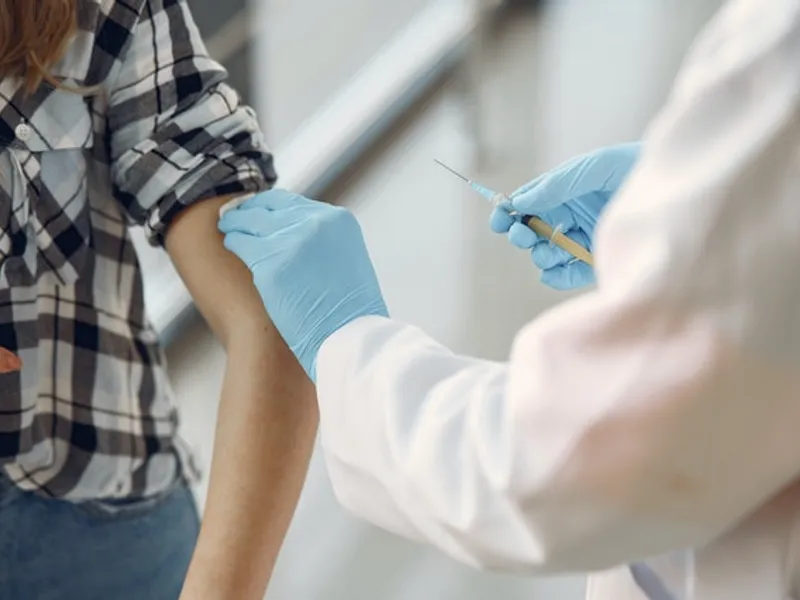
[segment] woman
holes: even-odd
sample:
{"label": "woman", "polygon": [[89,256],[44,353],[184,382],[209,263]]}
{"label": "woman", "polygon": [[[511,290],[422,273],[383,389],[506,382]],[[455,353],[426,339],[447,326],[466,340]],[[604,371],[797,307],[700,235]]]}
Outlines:
{"label": "woman", "polygon": [[[322,441],[336,494],[346,507],[387,529],[430,544],[471,565],[537,574],[597,570],[631,564],[591,583],[590,594],[594,600],[786,600],[800,596],[800,268],[800,0],[730,0],[691,50],[666,105],[649,129],[642,144],[605,149],[577,159],[540,178],[511,198],[515,212],[540,215],[593,249],[598,287],[537,317],[519,332],[506,362],[493,362],[454,354],[420,331],[390,318],[356,220],[346,211],[277,191],[263,193],[222,217],[227,245],[249,265],[271,317],[318,387]],[[491,226],[531,252],[551,285],[563,288],[590,282],[594,274],[525,229],[508,210],[495,213]]]}
{"label": "woman", "polygon": [[[215,225],[219,208],[234,197],[266,189],[276,180],[271,158],[252,113],[225,83],[224,69],[208,57],[185,0],[2,0],[0,7],[0,345],[4,349],[0,388],[0,591],[2,598],[164,599],[261,598],[298,496],[314,439],[316,414],[312,387],[268,319],[247,270],[224,249]],[[190,457],[177,435],[177,417],[158,340],[145,315],[141,274],[128,230],[130,224],[143,225],[151,242],[164,245],[204,316],[228,352],[206,514],[201,531],[189,486],[195,476]],[[180,591],[192,556],[187,583]]]}

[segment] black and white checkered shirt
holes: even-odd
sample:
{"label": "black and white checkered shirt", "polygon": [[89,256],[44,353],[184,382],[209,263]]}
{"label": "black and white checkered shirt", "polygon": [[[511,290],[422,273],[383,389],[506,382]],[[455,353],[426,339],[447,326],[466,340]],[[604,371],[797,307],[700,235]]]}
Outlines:
{"label": "black and white checkered shirt", "polygon": [[263,190],[275,181],[272,161],[252,112],[224,82],[226,71],[208,57],[185,0],[78,0],[79,32],[54,74],[67,85],[98,86],[97,93],[87,97],[46,85],[27,98],[14,79],[0,82],[0,343],[24,361],[22,373],[0,374],[0,461],[7,476],[23,489],[70,500],[148,496],[159,493],[187,474],[187,456],[176,434],[177,418],[157,337],[145,316],[141,273],[127,227],[142,224],[152,242],[159,243],[170,221],[185,207],[208,198]]}

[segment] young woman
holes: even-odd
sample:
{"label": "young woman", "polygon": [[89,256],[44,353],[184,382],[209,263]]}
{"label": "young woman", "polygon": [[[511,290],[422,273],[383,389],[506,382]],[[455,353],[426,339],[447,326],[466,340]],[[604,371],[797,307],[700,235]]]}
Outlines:
{"label": "young woman", "polygon": [[[218,209],[232,197],[269,188],[276,176],[253,113],[224,82],[225,70],[208,57],[185,0],[0,0],[0,348],[0,597],[48,599],[260,599],[298,497],[312,447],[317,417],[313,387],[271,324],[245,265],[224,250],[217,228]],[[194,477],[190,458],[176,435],[177,419],[157,338],[144,313],[141,273],[127,228],[142,225],[152,243],[164,245],[206,319],[228,352],[208,502],[201,532],[189,485]]]}

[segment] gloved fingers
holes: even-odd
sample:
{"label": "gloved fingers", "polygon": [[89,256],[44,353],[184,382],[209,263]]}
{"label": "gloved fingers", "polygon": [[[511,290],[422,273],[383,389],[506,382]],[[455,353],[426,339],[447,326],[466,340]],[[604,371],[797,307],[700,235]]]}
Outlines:
{"label": "gloved fingers", "polygon": [[312,205],[318,203],[301,195],[280,188],[276,188],[258,194],[250,198],[240,205],[234,210],[245,210],[255,208],[260,208],[270,210],[279,210],[295,206]]}
{"label": "gloved fingers", "polygon": [[580,227],[576,219],[576,214],[570,205],[565,204],[554,208],[548,211],[536,213],[536,216],[555,229],[557,227],[562,233]]}
{"label": "gloved fingers", "polygon": [[510,198],[514,209],[527,214],[531,214],[535,211],[539,212],[549,210],[566,202],[572,197],[567,194],[568,188],[558,184],[574,170],[586,157],[582,155],[573,158],[540,175],[511,194]]}
{"label": "gloved fingers", "polygon": [[547,173],[543,173],[519,188],[512,193],[509,197],[512,200],[517,197],[525,194],[540,184],[543,179],[549,174]]}
{"label": "gloved fingers", "polygon": [[296,223],[300,223],[308,217],[308,209],[300,205],[294,205],[288,208],[274,211],[261,207],[248,207],[243,206],[225,213],[218,223],[219,230],[223,233],[237,232],[244,233],[254,236],[266,237]]}
{"label": "gloved fingers", "polygon": [[632,167],[638,155],[638,144],[625,144],[608,148],[603,148],[570,160],[534,180],[534,184],[528,186],[518,193],[512,194],[512,204],[516,210],[530,214],[548,211],[555,207],[593,192],[614,192]]}
{"label": "gloved fingers", "polygon": [[502,234],[508,232],[517,219],[509,214],[510,207],[510,203],[505,202],[497,205],[493,210],[490,216],[490,227],[493,232]]}
{"label": "gloved fingers", "polygon": [[564,250],[554,245],[550,240],[539,240],[531,249],[531,257],[534,263],[539,269],[544,270],[550,269],[568,264],[574,257]]}
{"label": "gloved fingers", "polygon": [[573,170],[557,169],[548,173],[539,180],[537,184],[519,194],[512,196],[512,206],[517,210],[526,214],[541,214],[552,210],[577,197],[577,193],[584,187],[593,187],[594,183],[590,186],[586,182],[582,183]]}
{"label": "gloved fingers", "polygon": [[[578,231],[574,213],[567,206],[562,206],[554,209],[548,213],[538,216],[555,230],[563,232]],[[509,241],[514,245],[523,249],[530,249],[536,242],[544,239],[531,230],[526,224],[515,220],[516,222],[512,223],[508,230]],[[582,239],[586,239],[585,234]]]}
{"label": "gloved fingers", "polygon": [[[263,238],[235,231],[225,235],[224,242],[224,247],[235,255],[251,269],[259,262],[269,256],[269,251],[270,241]],[[255,261],[252,257],[258,257]]]}
{"label": "gloved fingers", "polygon": [[238,233],[264,237],[270,235],[274,230],[276,226],[274,219],[274,214],[263,208],[254,208],[242,209],[241,207],[234,210],[228,211],[220,220],[218,224],[219,229],[223,234]]}
{"label": "gloved fingers", "polygon": [[531,257],[534,263],[539,269],[544,271],[559,266],[567,264],[571,260],[571,256],[563,250],[551,244],[550,241],[540,239],[531,249]]}
{"label": "gloved fingers", "polygon": [[580,261],[577,261],[570,264],[557,266],[543,271],[540,279],[542,283],[558,291],[566,291],[576,289],[590,285],[596,281],[592,267]]}
{"label": "gloved fingers", "polygon": [[511,244],[522,249],[531,249],[538,241],[543,240],[535,232],[521,222],[514,222],[508,230],[508,238]]}
{"label": "gloved fingers", "polygon": [[[574,260],[574,257],[568,252],[557,246],[549,240],[542,240],[541,239],[531,248],[531,256],[533,261],[539,269],[546,270],[565,265]],[[571,231],[566,232],[565,235],[578,243],[588,249],[588,237],[583,231],[575,229]]]}

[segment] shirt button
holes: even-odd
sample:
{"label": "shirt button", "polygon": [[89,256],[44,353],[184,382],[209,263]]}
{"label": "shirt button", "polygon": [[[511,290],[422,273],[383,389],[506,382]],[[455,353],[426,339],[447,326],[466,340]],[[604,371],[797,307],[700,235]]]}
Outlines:
{"label": "shirt button", "polygon": [[31,136],[32,131],[29,125],[25,123],[20,123],[15,129],[15,134],[18,140],[25,142],[29,140]]}

